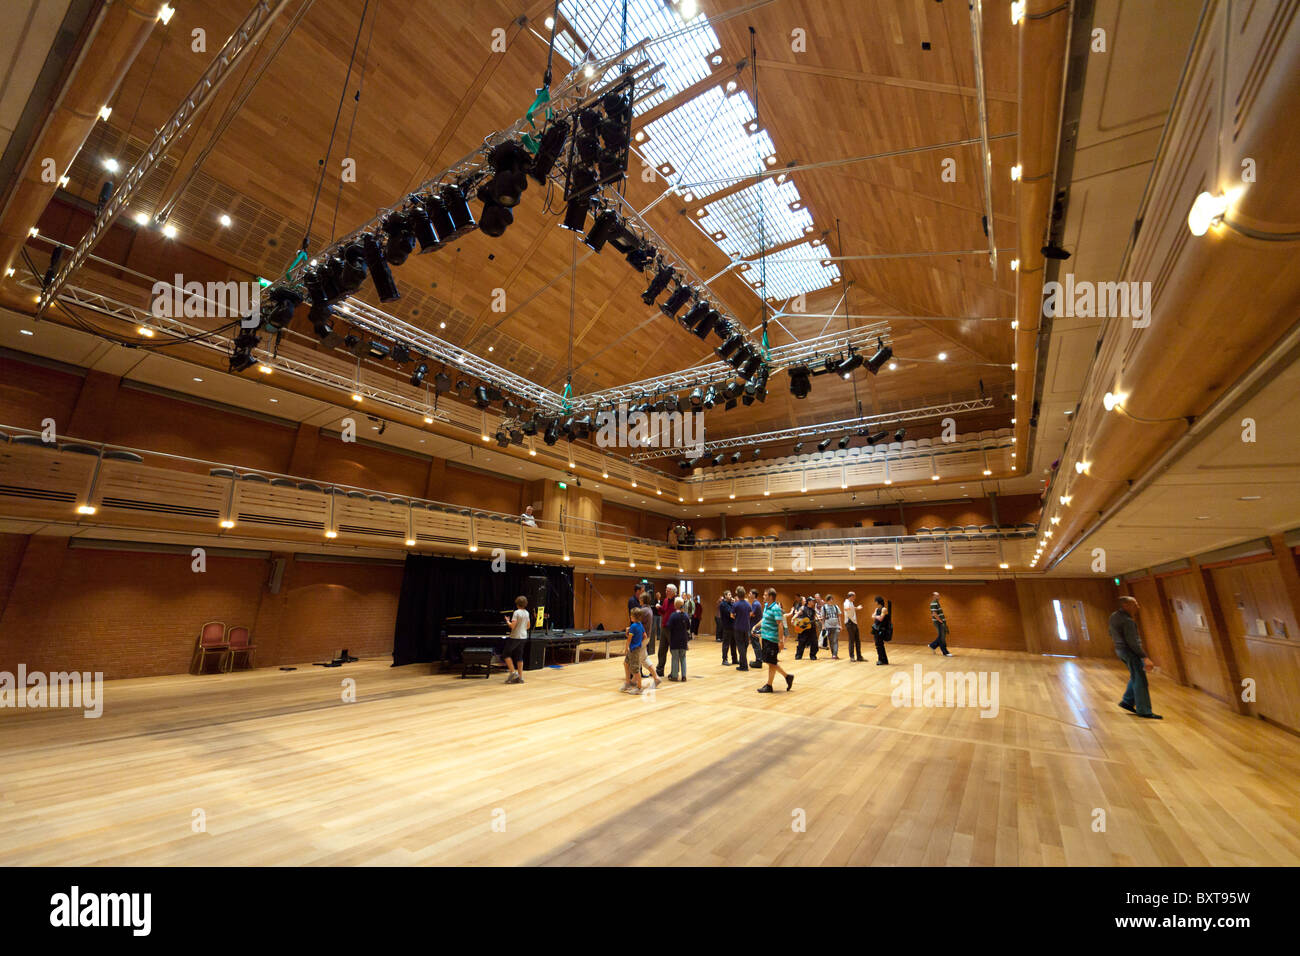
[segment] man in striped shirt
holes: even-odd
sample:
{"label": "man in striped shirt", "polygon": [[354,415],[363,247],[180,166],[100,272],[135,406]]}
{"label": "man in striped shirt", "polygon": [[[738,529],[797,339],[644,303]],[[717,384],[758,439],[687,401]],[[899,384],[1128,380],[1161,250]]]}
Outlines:
{"label": "man in striped shirt", "polygon": [[939,651],[946,657],[952,656],[948,650],[946,640],[948,632],[948,626],[940,602],[940,596],[938,592],[933,592],[929,606],[932,622],[936,626],[937,636],[935,640],[928,645],[932,650]]}

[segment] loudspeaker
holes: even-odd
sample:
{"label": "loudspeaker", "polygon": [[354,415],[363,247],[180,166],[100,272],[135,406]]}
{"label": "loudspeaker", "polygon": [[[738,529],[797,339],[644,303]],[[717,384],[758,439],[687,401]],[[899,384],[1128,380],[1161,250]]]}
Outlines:
{"label": "loudspeaker", "polygon": [[271,594],[278,594],[280,590],[286,563],[285,558],[273,558],[271,561],[271,570],[270,577],[267,584],[268,589]]}
{"label": "loudspeaker", "polygon": [[543,668],[545,664],[546,641],[542,640],[530,640],[527,643],[527,658],[524,665],[525,670],[534,670]]}

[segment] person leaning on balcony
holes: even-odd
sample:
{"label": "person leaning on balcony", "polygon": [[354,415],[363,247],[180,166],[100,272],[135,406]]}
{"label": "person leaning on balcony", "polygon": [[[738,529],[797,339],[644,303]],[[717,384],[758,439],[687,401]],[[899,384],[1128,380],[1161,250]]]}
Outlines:
{"label": "person leaning on balcony", "polygon": [[527,505],[520,517],[521,524],[533,527],[538,527],[534,516],[534,509],[532,505]]}

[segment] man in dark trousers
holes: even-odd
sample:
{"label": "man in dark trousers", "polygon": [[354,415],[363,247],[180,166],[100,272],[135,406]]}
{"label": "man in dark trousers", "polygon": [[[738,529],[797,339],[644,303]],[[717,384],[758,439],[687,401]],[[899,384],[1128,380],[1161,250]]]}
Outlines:
{"label": "man in dark trousers", "polygon": [[726,666],[729,662],[729,648],[733,646],[732,633],[732,624],[734,616],[734,604],[731,592],[727,589],[718,601],[715,621],[716,639],[722,643],[722,664]]}
{"label": "man in dark trousers", "polygon": [[1139,600],[1130,596],[1120,596],[1120,608],[1109,617],[1108,629],[1118,656],[1129,668],[1130,678],[1123,698],[1119,703],[1120,707],[1148,719],[1162,719],[1161,715],[1152,712],[1146,672],[1153,668],[1154,664],[1146,655],[1137,626],[1136,616],[1140,610]]}

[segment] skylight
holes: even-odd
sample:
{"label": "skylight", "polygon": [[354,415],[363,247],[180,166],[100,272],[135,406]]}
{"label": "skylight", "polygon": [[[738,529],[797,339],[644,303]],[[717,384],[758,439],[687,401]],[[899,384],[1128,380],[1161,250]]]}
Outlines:
{"label": "skylight", "polygon": [[803,206],[799,194],[791,180],[778,185],[773,178],[768,178],[755,185],[722,197],[704,207],[706,215],[696,220],[707,234],[733,258],[754,256],[766,248],[800,239],[813,224],[812,216]]}
{"label": "skylight", "polygon": [[637,146],[644,158],[663,173],[665,164],[671,172],[664,173],[669,182],[681,186],[677,191],[698,196],[709,195],[732,184],[728,181],[739,175],[756,174],[767,168],[767,158],[774,155],[775,148],[766,130],[748,131],[756,116],[747,92],[742,90],[728,96],[720,86],[715,86],[644,127],[646,138]]}
{"label": "skylight", "polygon": [[[594,57],[610,56],[647,38],[659,37],[682,29],[688,23],[661,0],[627,0],[626,42],[623,43],[623,0],[561,0],[560,11],[585,42]],[[654,76],[654,85],[664,87],[639,101],[633,110],[639,114],[672,97],[710,74],[708,57],[717,52],[720,45],[716,34],[711,27],[703,26],[649,49],[646,54],[653,62],[665,64]],[[570,42],[561,45],[557,33],[557,51],[572,63],[582,62],[581,52]],[[705,17],[701,12],[690,23]]]}
{"label": "skylight", "polygon": [[741,277],[758,293],[768,299],[780,300],[825,288],[839,281],[841,272],[834,261],[822,266],[819,252],[824,255],[824,250],[805,242],[771,254],[766,264],[766,286],[761,285],[763,272],[761,265],[757,262],[741,267]]}

